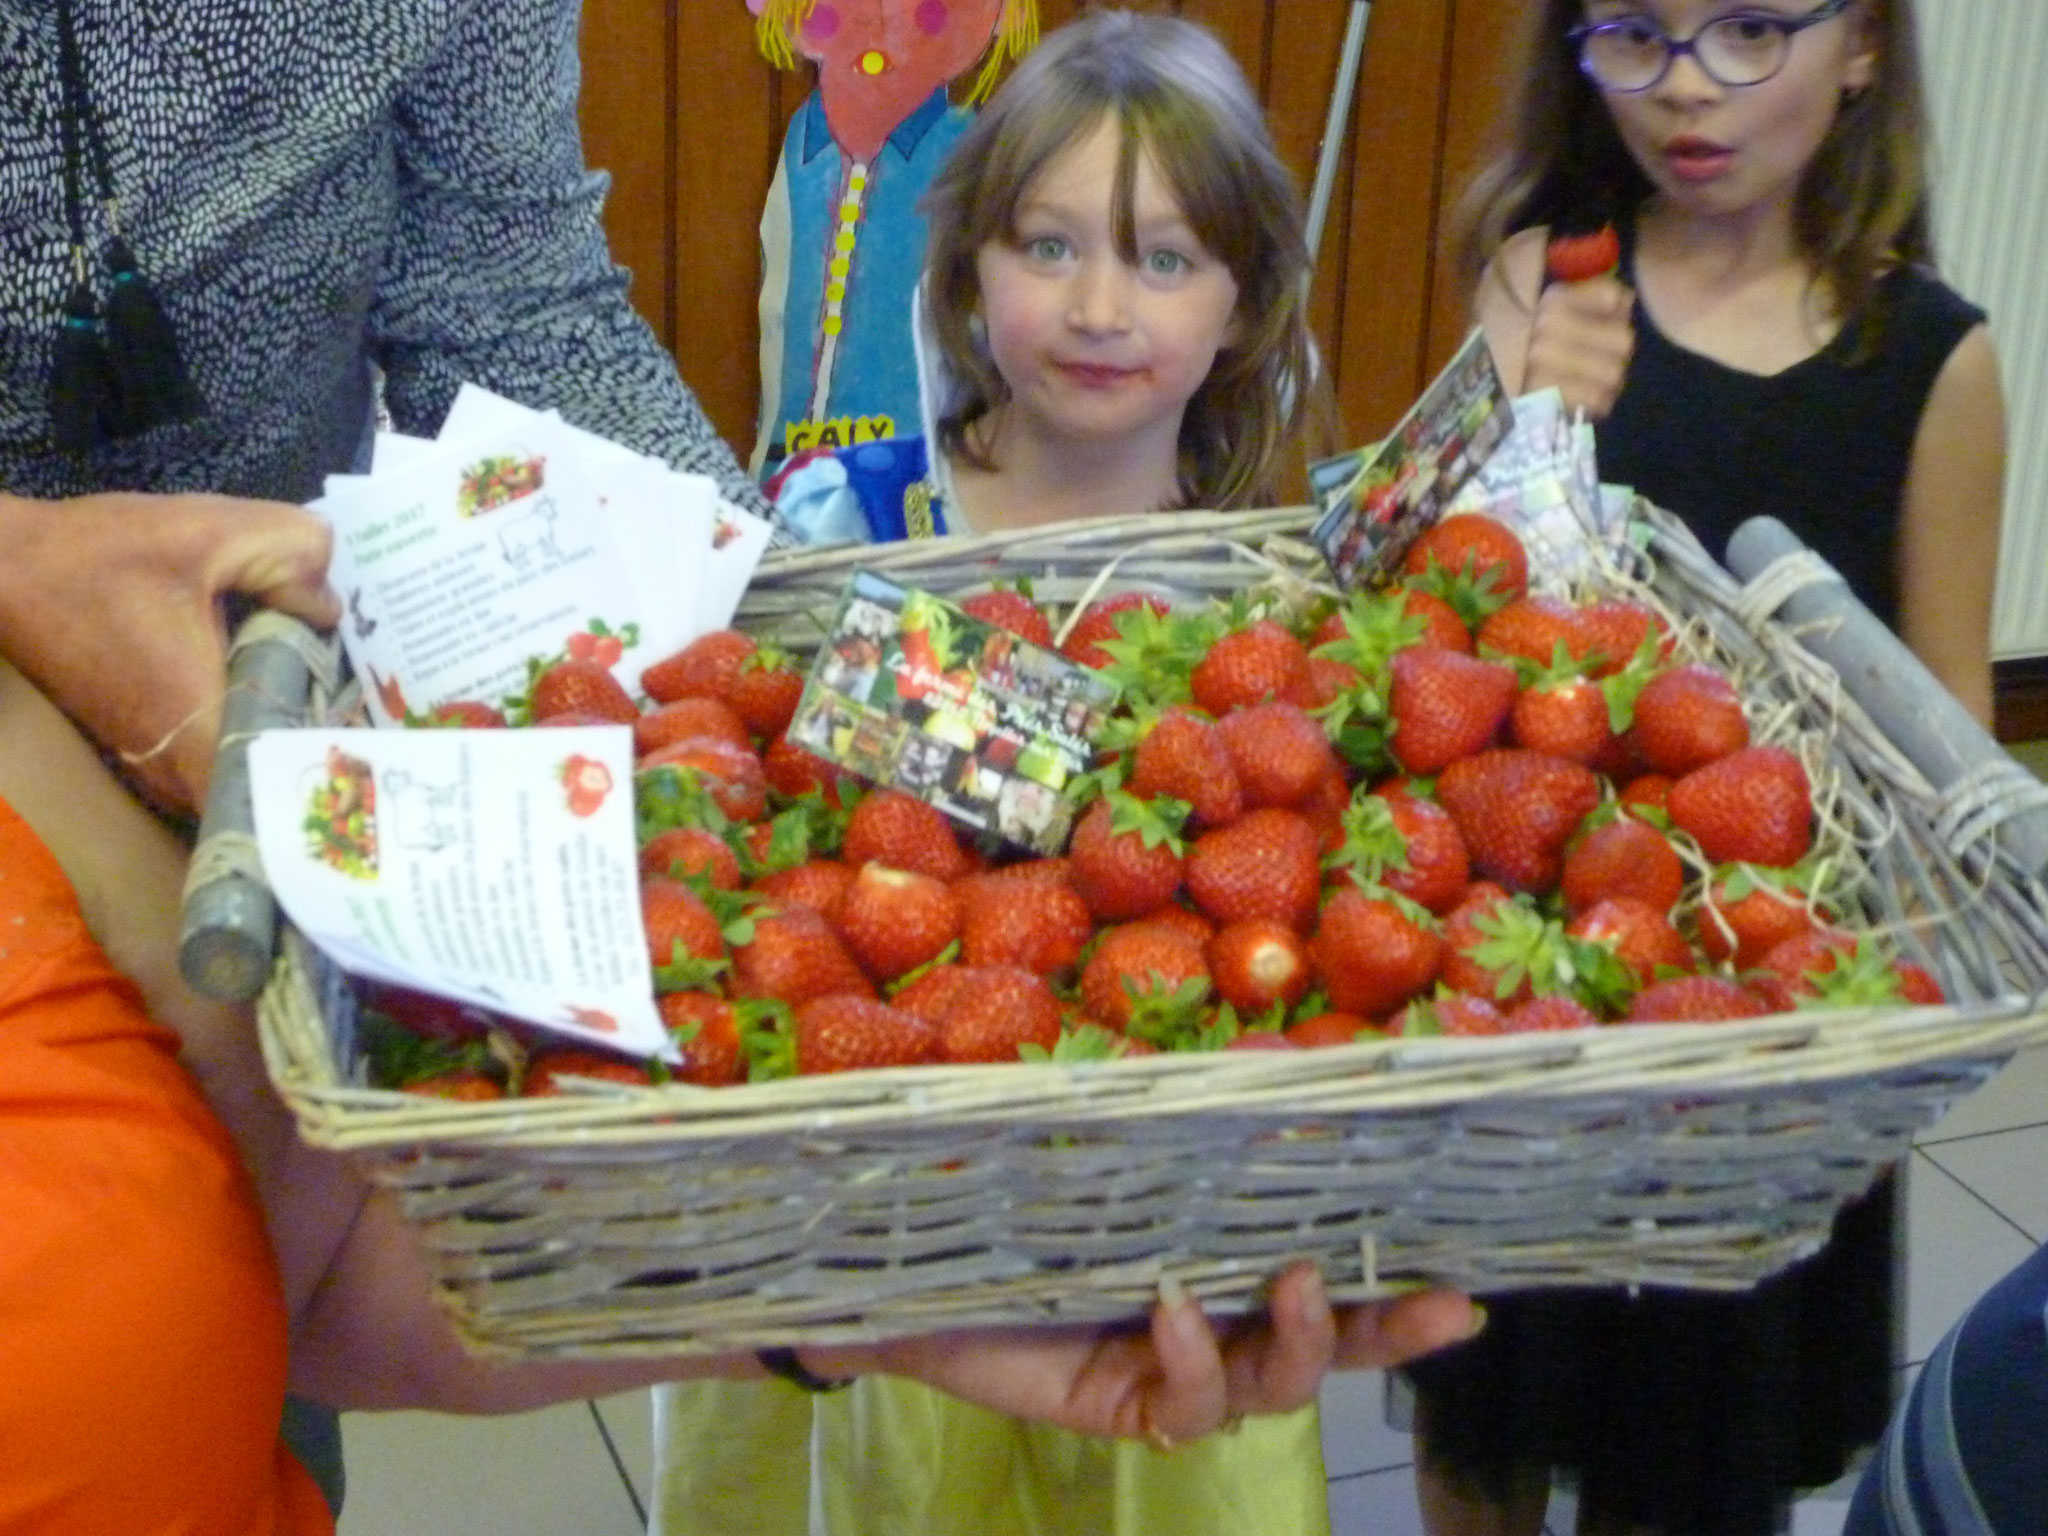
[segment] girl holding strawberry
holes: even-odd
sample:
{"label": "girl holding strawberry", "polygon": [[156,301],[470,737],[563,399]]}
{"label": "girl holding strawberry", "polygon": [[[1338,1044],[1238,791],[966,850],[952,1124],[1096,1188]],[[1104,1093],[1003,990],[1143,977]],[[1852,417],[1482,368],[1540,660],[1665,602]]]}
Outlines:
{"label": "girl holding strawberry", "polygon": [[[1474,187],[1468,254],[1478,314],[1510,390],[1556,387],[1595,419],[1602,479],[1627,484],[1681,516],[1716,556],[1743,519],[1772,513],[1821,554],[1981,719],[1991,712],[1988,630],[2003,478],[2003,406],[1984,316],[1934,277],[1923,163],[1925,127],[1912,0],[1545,0],[1531,8],[1508,147]],[[1845,1212],[1825,1253],[1741,1298],[1659,1294],[1514,1299],[1498,1309],[1487,1337],[1418,1370],[1419,1468],[1425,1523],[1434,1534],[1539,1531],[1552,1468],[1577,1473],[1582,1527],[1754,1536],[1783,1527],[1793,1490],[1832,1482],[1886,1419],[1893,1309],[1890,1187]]]}

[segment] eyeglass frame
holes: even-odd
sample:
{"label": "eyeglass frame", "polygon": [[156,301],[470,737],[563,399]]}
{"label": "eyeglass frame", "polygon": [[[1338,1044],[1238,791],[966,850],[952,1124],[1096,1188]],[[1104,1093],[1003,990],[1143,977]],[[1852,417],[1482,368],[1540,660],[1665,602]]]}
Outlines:
{"label": "eyeglass frame", "polygon": [[[1739,90],[1766,83],[1781,73],[1790,55],[1790,43],[1800,33],[1843,15],[1856,0],[1824,0],[1815,10],[1790,18],[1763,11],[1734,12],[1711,20],[1684,39],[1670,37],[1653,19],[1650,23],[1664,46],[1664,63],[1658,72],[1642,85],[1628,88],[1609,86],[1596,75],[1586,57],[1586,43],[1596,32],[1633,23],[1625,19],[1583,23],[1566,31],[1565,37],[1575,51],[1580,72],[1599,90],[1613,94],[1639,94],[1662,84],[1680,57],[1689,55],[1707,78],[1724,89]],[[1734,19],[1766,20],[1780,31],[1787,45],[1785,58],[1770,73],[1755,80],[1738,83],[1721,80],[1698,51],[1699,40],[1713,27]]]}

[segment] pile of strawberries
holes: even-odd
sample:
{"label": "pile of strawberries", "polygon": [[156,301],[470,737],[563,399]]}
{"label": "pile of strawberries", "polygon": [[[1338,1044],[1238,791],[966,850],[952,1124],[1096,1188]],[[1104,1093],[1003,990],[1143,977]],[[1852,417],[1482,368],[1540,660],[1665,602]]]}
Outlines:
{"label": "pile of strawberries", "polygon": [[[414,994],[370,993],[374,1066],[384,1084],[468,1098],[550,1092],[563,1075],[710,1085],[860,1068],[1102,1057],[1167,1050],[1313,1047],[1390,1034],[1479,1035],[1608,1024],[1741,1019],[1795,1007],[1940,1002],[1928,973],[1847,930],[1813,849],[1816,817],[1805,767],[1791,750],[1755,743],[1736,687],[1714,667],[1678,659],[1665,621],[1647,605],[1608,597],[1580,602],[1529,592],[1526,554],[1511,531],[1481,516],[1443,521],[1413,548],[1399,583],[1284,619],[1250,600],[1190,607],[1123,593],[1078,615],[1059,648],[1118,681],[1123,702],[1098,769],[1068,791],[1087,801],[1065,858],[1018,858],[973,842],[923,801],[851,781],[785,738],[804,683],[794,661],[733,630],[709,634],[643,674],[651,707],[639,708],[594,655],[537,666],[530,693],[506,710],[447,705],[441,724],[626,722],[635,729],[643,907],[654,988],[682,1058],[673,1068],[546,1044],[520,1028]],[[1025,591],[997,589],[962,606],[1043,646],[1054,643],[1048,618]]]}

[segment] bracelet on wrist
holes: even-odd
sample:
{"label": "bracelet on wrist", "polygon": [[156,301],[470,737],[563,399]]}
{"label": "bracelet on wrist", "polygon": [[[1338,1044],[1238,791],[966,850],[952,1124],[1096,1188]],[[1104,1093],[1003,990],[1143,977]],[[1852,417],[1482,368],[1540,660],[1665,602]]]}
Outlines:
{"label": "bracelet on wrist", "polygon": [[757,1359],[763,1368],[771,1374],[807,1392],[824,1393],[840,1390],[850,1385],[853,1378],[832,1379],[820,1376],[805,1366],[793,1348],[771,1348],[757,1351]]}

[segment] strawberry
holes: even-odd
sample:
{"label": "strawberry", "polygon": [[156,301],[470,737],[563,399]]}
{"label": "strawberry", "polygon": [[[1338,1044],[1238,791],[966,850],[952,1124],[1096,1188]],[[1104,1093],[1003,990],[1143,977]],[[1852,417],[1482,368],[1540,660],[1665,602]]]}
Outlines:
{"label": "strawberry", "polygon": [[1526,552],[1518,536],[1501,522],[1481,514],[1460,514],[1444,518],[1430,528],[1411,546],[1403,562],[1402,575],[1412,578],[1462,577],[1499,600],[1512,600],[1527,591],[1528,564]]}
{"label": "strawberry", "polygon": [[1137,921],[1162,924],[1185,934],[1199,945],[1206,946],[1217,930],[1209,920],[1191,909],[1176,902],[1166,904],[1140,915]]}
{"label": "strawberry", "polygon": [[1208,940],[1204,954],[1218,996],[1244,1014],[1261,1015],[1278,1004],[1290,1007],[1304,996],[1314,976],[1309,947],[1290,926],[1267,919],[1255,919],[1227,925]]}
{"label": "strawberry", "polygon": [[1307,650],[1288,630],[1272,620],[1260,619],[1219,638],[1193,670],[1189,680],[1194,704],[1219,719],[1231,711],[1271,700],[1304,704],[1312,692]]}
{"label": "strawberry", "polygon": [[1661,914],[1668,914],[1683,892],[1685,877],[1683,862],[1667,837],[1637,817],[1624,815],[1586,831],[1572,843],[1565,855],[1561,886],[1567,912],[1576,916],[1607,897],[1628,897],[1644,903]]}
{"label": "strawberry", "polygon": [[1284,1037],[1299,1048],[1319,1048],[1356,1043],[1359,1039],[1380,1039],[1384,1032],[1371,1021],[1356,1015],[1327,1011],[1302,1020],[1284,1030]]}
{"label": "strawberry", "polygon": [[753,746],[747,727],[729,706],[718,700],[694,697],[659,706],[634,720],[634,751],[637,757],[643,757],[681,740],[699,737],[716,738],[751,753]]}
{"label": "strawberry", "polygon": [[1517,678],[1511,666],[1425,646],[1400,651],[1393,660],[1387,712],[1394,725],[1389,748],[1403,771],[1413,774],[1431,774],[1490,745],[1512,707]]}
{"label": "strawberry", "polygon": [[985,866],[970,873],[984,874],[993,878],[1063,884],[1071,884],[1072,859],[1061,857],[1025,857],[1004,865],[991,867]]}
{"label": "strawberry", "polygon": [[873,998],[876,991],[822,914],[807,906],[792,905],[755,918],[751,939],[734,949],[734,988],[737,996],[774,999],[794,1007],[819,997],[843,993]]}
{"label": "strawberry", "polygon": [[1750,970],[1779,944],[1815,930],[1821,924],[1798,885],[1773,879],[1768,873],[1739,866],[1711,883],[1696,918],[1700,948],[1715,962],[1731,962],[1737,970]]}
{"label": "strawberry", "polygon": [[856,867],[871,861],[949,882],[966,873],[969,861],[960,848],[952,823],[934,807],[898,790],[872,791],[854,807],[847,825],[841,852],[845,862]]}
{"label": "strawberry", "polygon": [[1894,960],[1874,938],[1859,939],[1836,930],[1818,927],[1775,945],[1763,958],[1752,983],[1779,1009],[1815,1004],[1839,1007],[1878,1007],[1899,1004],[1938,1004],[1946,1000],[1939,985],[1925,969],[1914,963]]}
{"label": "strawberry", "polygon": [[764,876],[753,887],[775,907],[806,906],[822,915],[830,912],[857,875],[852,865],[830,859],[813,859],[799,865]]}
{"label": "strawberry", "polygon": [[1220,1049],[1232,1051],[1291,1051],[1299,1048],[1295,1041],[1276,1031],[1253,1029],[1247,1029],[1225,1040]]}
{"label": "strawberry", "polygon": [[1093,931],[1089,908],[1078,892],[1066,883],[1000,876],[979,876],[962,883],[962,954],[969,966],[1011,965],[1045,976],[1074,966]]}
{"label": "strawberry", "polygon": [[1311,946],[1317,971],[1331,1006],[1338,1011],[1381,1018],[1435,982],[1443,959],[1444,942],[1433,921],[1419,908],[1393,900],[1370,897],[1355,888],[1339,890],[1325,907]]}
{"label": "strawberry", "polygon": [[1341,698],[1359,687],[1362,682],[1361,674],[1354,666],[1336,659],[1311,653],[1309,661],[1309,686],[1305,705],[1311,712],[1325,711]]}
{"label": "strawberry", "polygon": [[638,720],[640,712],[630,696],[608,669],[593,660],[564,659],[544,669],[533,681],[527,708],[528,718],[536,723],[571,714],[592,715],[608,722],[631,724]]}
{"label": "strawberry", "polygon": [[543,1097],[558,1096],[569,1091],[558,1080],[564,1077],[578,1077],[636,1086],[647,1086],[654,1080],[646,1064],[602,1052],[576,1047],[559,1047],[537,1053],[528,1062],[521,1091],[524,1097]]}
{"label": "strawberry", "polygon": [[1243,795],[1230,754],[1210,721],[1186,709],[1174,708],[1164,712],[1136,746],[1126,787],[1142,799],[1171,798],[1190,805],[1190,824],[1197,828],[1216,828],[1236,820],[1244,812]]}
{"label": "strawberry", "polygon": [[1505,1031],[1506,1023],[1502,1009],[1486,996],[1457,992],[1452,992],[1411,1002],[1390,1022],[1388,1032],[1402,1036],[1429,1036],[1474,1037],[1498,1035]]}
{"label": "strawberry", "polygon": [[1505,605],[1481,626],[1474,637],[1481,653],[1529,661],[1544,668],[1563,658],[1582,663],[1595,647],[1592,636],[1583,628],[1580,607],[1566,600],[1542,594],[1528,594]]}
{"label": "strawberry", "polygon": [[1081,975],[1082,1003],[1090,1017],[1117,1030],[1126,1030],[1148,999],[1165,1006],[1179,1001],[1197,1005],[1209,994],[1211,979],[1200,948],[1176,930],[1153,925],[1129,924],[1107,930]]}
{"label": "strawberry", "polygon": [[1598,1026],[1599,1021],[1595,1014],[1576,998],[1566,995],[1554,994],[1529,999],[1508,1010],[1502,1018],[1501,1033],[1514,1033],[1569,1030]]}
{"label": "strawberry", "polygon": [[1440,977],[1443,986],[1455,992],[1482,997],[1501,1006],[1510,1006],[1531,996],[1568,991],[1577,974],[1561,925],[1545,921],[1526,897],[1515,898],[1491,882],[1476,882],[1465,898],[1443,921],[1445,947]]}
{"label": "strawberry", "polygon": [[744,1051],[735,1004],[704,992],[671,992],[656,999],[662,1020],[683,1058],[673,1071],[679,1080],[705,1087],[727,1086],[743,1081],[746,1075]]}
{"label": "strawberry", "polygon": [[1546,247],[1545,265],[1546,277],[1551,281],[1570,284],[1608,275],[1619,267],[1621,255],[1620,241],[1613,224],[1604,224],[1596,230],[1584,233],[1553,233]]}
{"label": "strawberry", "polygon": [[1117,639],[1120,616],[1140,607],[1149,608],[1153,613],[1163,616],[1171,612],[1170,605],[1158,598],[1138,593],[1125,593],[1093,603],[1074,622],[1060,645],[1061,654],[1074,662],[1096,669],[1109,665],[1113,659],[1109,652],[1101,649],[1101,642]]}
{"label": "strawberry", "polygon": [[925,1064],[939,1059],[940,1037],[938,1029],[923,1019],[865,996],[828,995],[797,1005],[794,1038],[795,1070],[802,1075]]}
{"label": "strawberry", "polygon": [[430,726],[475,729],[505,728],[509,722],[503,711],[492,705],[477,700],[451,700],[434,706],[428,713],[427,722]]}
{"label": "strawberry", "polygon": [[942,1025],[960,999],[975,983],[975,979],[985,973],[1014,968],[986,967],[977,968],[949,962],[930,967],[890,995],[891,1005],[912,1013],[937,1025]]}
{"label": "strawberry", "polygon": [[[640,890],[640,903],[651,968],[657,973],[657,990],[695,990],[723,969],[728,950],[719,919],[691,887],[665,877],[643,879]],[[674,984],[660,985],[664,972],[675,974]]]}
{"label": "strawberry", "polygon": [[1781,868],[1796,864],[1811,848],[1813,812],[1809,779],[1797,756],[1782,748],[1752,746],[1712,762],[1678,779],[1669,790],[1668,808],[1673,824],[1693,836],[1708,859],[1715,863],[1743,862]]}
{"label": "strawberry", "polygon": [[1749,745],[1749,726],[1738,695],[1730,679],[1712,667],[1695,663],[1670,668],[1654,676],[1636,698],[1632,737],[1644,763],[1652,770],[1677,778]]}
{"label": "strawberry", "polygon": [[1134,918],[1173,900],[1181,886],[1184,846],[1177,837],[1180,818],[1164,815],[1158,804],[1142,801],[1123,791],[1111,791],[1088,808],[1072,836],[1070,854],[1070,881],[1096,919],[1112,921]]}
{"label": "strawberry", "polygon": [[1321,725],[1300,705],[1277,701],[1245,707],[1223,718],[1216,729],[1234,765],[1247,809],[1298,806],[1333,776],[1341,776],[1341,768]]}
{"label": "strawberry", "polygon": [[1458,903],[1470,876],[1469,855],[1454,819],[1436,802],[1407,795],[1374,793],[1357,799],[1347,810],[1344,821],[1345,839],[1328,860],[1334,870],[1347,870],[1355,883],[1380,885],[1440,916]]}
{"label": "strawberry", "polygon": [[1566,936],[1606,944],[1633,975],[1636,987],[1644,986],[1670,972],[1689,973],[1696,968],[1693,953],[1664,911],[1629,896],[1602,898],[1573,919],[1566,927]]}
{"label": "strawberry", "polygon": [[960,898],[947,884],[927,876],[871,862],[864,865],[828,914],[843,943],[865,972],[878,982],[889,982],[929,962],[959,938],[962,918]]}
{"label": "strawberry", "polygon": [[642,876],[658,876],[685,882],[700,874],[715,890],[738,890],[743,880],[738,859],[731,847],[715,834],[698,827],[673,827],[658,834],[640,848],[639,867]]}
{"label": "strawberry", "polygon": [[1599,779],[1583,765],[1520,749],[1500,749],[1461,759],[1447,767],[1437,781],[1438,800],[1456,821],[1477,872],[1510,888],[1539,894],[1555,888],[1561,876],[1564,846],[1576,828],[1600,801]]}
{"label": "strawberry", "polygon": [[1269,809],[1250,812],[1229,826],[1203,834],[1192,846],[1185,865],[1185,887],[1199,911],[1220,924],[1255,918],[1269,918],[1304,932],[1314,921],[1320,887],[1319,836],[1313,824],[1291,811]]}
{"label": "strawberry", "polygon": [[1731,1021],[1762,1016],[1768,1011],[1764,1003],[1736,982],[1717,975],[1699,974],[1654,982],[1636,994],[1624,1018],[1627,1023],[1701,1023]]}
{"label": "strawberry", "polygon": [[972,967],[941,1027],[941,1056],[952,1063],[1015,1062],[1026,1045],[1050,1051],[1059,1041],[1062,1023],[1060,1004],[1042,978],[1016,967]]}
{"label": "strawberry", "polygon": [[1616,738],[1611,727],[1609,701],[1599,684],[1582,675],[1568,675],[1552,681],[1537,681],[1517,694],[1510,716],[1510,732],[1515,745],[1596,768],[1611,755]]}
{"label": "strawberry", "polygon": [[841,792],[841,780],[852,778],[834,765],[781,735],[774,738],[762,755],[764,775],[771,790],[787,799],[796,799],[813,792],[822,794],[826,804],[836,810],[845,808],[846,801]]}
{"label": "strawberry", "polygon": [[735,822],[754,822],[767,812],[767,785],[760,759],[749,749],[718,738],[699,736],[675,741],[636,761],[636,783],[662,772],[681,773],[707,790],[721,812]]}
{"label": "strawberry", "polygon": [[661,704],[689,697],[723,698],[745,661],[753,655],[758,646],[750,636],[728,629],[702,635],[678,652],[646,668],[640,684],[650,698]]}
{"label": "strawberry", "polygon": [[1050,649],[1053,644],[1051,627],[1044,613],[1030,597],[1017,590],[997,589],[967,597],[958,604],[963,611],[984,622],[1008,631],[1033,644]]}
{"label": "strawberry", "polygon": [[1601,678],[1619,673],[1636,659],[1646,641],[1654,637],[1658,640],[1657,654],[1667,654],[1672,642],[1661,618],[1652,610],[1640,604],[1621,599],[1601,599],[1581,606],[1578,617],[1579,632],[1591,643],[1588,656],[1590,676]]}
{"label": "strawberry", "polygon": [[505,1095],[504,1087],[497,1079],[481,1069],[460,1068],[413,1080],[402,1085],[401,1091],[411,1094],[440,1098],[461,1102],[482,1102],[502,1099]]}
{"label": "strawberry", "polygon": [[1673,781],[1667,774],[1645,773],[1629,778],[1618,791],[1617,802],[1623,809],[1633,811],[1649,811],[1662,814],[1667,811],[1669,789]]}
{"label": "strawberry", "polygon": [[758,648],[745,659],[719,695],[754,736],[767,740],[779,738],[787,729],[799,705],[806,681],[791,657],[777,650]]}
{"label": "strawberry", "polygon": [[1396,587],[1404,612],[1423,623],[1423,633],[1419,643],[1471,655],[1474,648],[1473,636],[1464,619],[1451,603],[1436,593],[1414,586]]}

